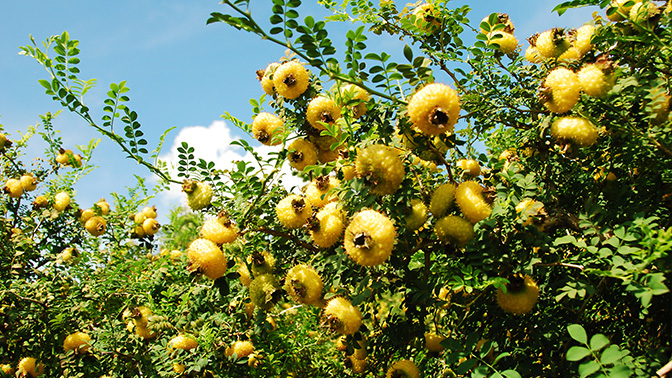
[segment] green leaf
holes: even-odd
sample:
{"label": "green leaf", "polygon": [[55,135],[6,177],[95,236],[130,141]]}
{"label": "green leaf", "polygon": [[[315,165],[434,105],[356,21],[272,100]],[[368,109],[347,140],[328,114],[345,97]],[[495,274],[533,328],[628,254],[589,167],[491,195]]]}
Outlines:
{"label": "green leaf", "polygon": [[605,365],[613,364],[621,359],[622,355],[620,348],[616,345],[611,345],[603,351],[600,357],[601,363]]}
{"label": "green leaf", "polygon": [[578,371],[581,378],[586,377],[596,372],[600,369],[600,365],[597,362],[593,361],[589,361],[580,365],[579,366]]}
{"label": "green leaf", "polygon": [[590,350],[584,347],[577,346],[573,346],[567,351],[566,358],[569,361],[578,361],[583,359],[591,354]]}
{"label": "green leaf", "polygon": [[595,334],[590,340],[590,349],[595,352],[600,350],[609,344],[609,340],[605,335],[601,334]]}
{"label": "green leaf", "polygon": [[508,378],[522,378],[521,376],[517,371],[513,370],[506,370],[502,372],[501,371],[501,375]]}
{"label": "green leaf", "polygon": [[413,53],[411,47],[410,47],[406,44],[403,49],[403,53],[406,58],[409,62],[412,62],[413,58]]}
{"label": "green leaf", "polygon": [[573,324],[566,327],[571,337],[575,340],[583,344],[587,344],[588,341],[586,332],[582,326],[577,324]]}

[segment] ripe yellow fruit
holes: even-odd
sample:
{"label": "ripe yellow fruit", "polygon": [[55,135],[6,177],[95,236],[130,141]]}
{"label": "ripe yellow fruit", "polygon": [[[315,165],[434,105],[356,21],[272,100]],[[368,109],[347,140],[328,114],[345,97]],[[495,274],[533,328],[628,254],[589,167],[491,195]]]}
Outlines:
{"label": "ripe yellow fruit", "polygon": [[482,194],[483,188],[476,181],[465,181],[459,185],[455,192],[455,199],[462,213],[470,222],[474,224],[490,216],[492,209],[490,205],[484,200]]}
{"label": "ripe yellow fruit", "polygon": [[320,276],[314,269],[304,264],[299,264],[290,269],[287,274],[285,280],[285,289],[287,292],[295,301],[306,304],[313,304],[321,298],[324,285]]}
{"label": "ripe yellow fruit", "polygon": [[431,3],[424,3],[419,5],[414,8],[412,13],[415,17],[415,25],[425,33],[431,33],[436,30],[440,26],[440,22],[436,19],[434,11],[434,5]]}
{"label": "ripe yellow fruit", "polygon": [[182,374],[186,369],[186,366],[182,364],[177,363],[173,363],[173,371],[178,374]]}
{"label": "ripe yellow fruit", "polygon": [[0,152],[5,150],[5,148],[11,146],[12,142],[7,138],[6,134],[2,133],[0,133]]}
{"label": "ripe yellow fruit", "polygon": [[295,194],[290,194],[279,202],[276,207],[276,214],[281,224],[290,229],[295,229],[304,225],[312,215],[312,205],[306,198]]}
{"label": "ripe yellow fruit", "polygon": [[581,55],[582,56],[589,52],[593,47],[591,40],[593,35],[595,31],[595,27],[592,25],[583,25],[576,30],[576,39],[573,44],[578,50]]}
{"label": "ripe yellow fruit", "polygon": [[93,216],[86,221],[84,226],[87,231],[93,236],[100,236],[105,232],[106,228],[106,220],[100,216]]}
{"label": "ripe yellow fruit", "polygon": [[47,207],[49,203],[48,199],[44,196],[43,195],[39,195],[37,196],[36,196],[33,202],[33,206],[36,208],[43,208]]}
{"label": "ripe yellow fruit", "polygon": [[9,376],[13,376],[14,374],[14,370],[10,364],[3,364],[1,365],[0,366],[0,370],[5,374]]}
{"label": "ripe yellow fruit", "polygon": [[70,195],[66,192],[62,191],[62,192],[57,193],[54,198],[54,206],[53,204],[54,209],[55,209],[60,212],[64,211],[69,205],[70,203]]}
{"label": "ripe yellow fruit", "polygon": [[525,59],[532,63],[536,64],[539,63],[543,62],[543,58],[540,55],[536,46],[530,45],[525,51]]}
{"label": "ripe yellow fruit", "polygon": [[275,95],[275,89],[272,78],[275,71],[280,64],[276,62],[271,62],[266,68],[263,72],[258,71],[257,74],[261,82],[262,88],[267,95],[271,96]]}
{"label": "ripe yellow fruit", "polygon": [[263,274],[254,278],[251,283],[249,289],[250,293],[250,297],[252,304],[262,310],[268,310],[272,308],[280,294],[280,286],[276,278],[271,274]]}
{"label": "ripe yellow fruit", "polygon": [[314,221],[309,222],[309,231],[314,242],[318,246],[322,248],[328,248],[335,244],[339,240],[344,228],[343,214],[339,204],[335,202],[331,202],[322,208],[315,216]]}
{"label": "ripe yellow fruit", "polygon": [[343,88],[342,93],[342,97],[338,98],[340,107],[347,105],[352,109],[353,117],[355,118],[359,118],[367,112],[367,104],[371,97],[369,93],[363,89],[357,86],[352,84],[348,84]]}
{"label": "ripe yellow fruit", "polygon": [[544,207],[543,203],[530,198],[526,198],[518,203],[515,208],[516,211],[519,215],[519,217],[524,217],[523,225],[526,226],[530,224],[544,211]]}
{"label": "ripe yellow fruit", "polygon": [[208,239],[198,238],[191,243],[188,248],[187,253],[188,258],[193,268],[198,269],[202,274],[211,279],[216,279],[222,276],[227,271],[227,260],[222,251],[217,245]]}
{"label": "ripe yellow fruit", "polygon": [[197,347],[199,343],[194,339],[188,336],[182,335],[181,334],[174,337],[168,342],[168,346],[169,352],[173,352],[175,349],[179,349],[183,350],[188,351]]}
{"label": "ripe yellow fruit", "polygon": [[581,87],[579,80],[576,74],[567,68],[559,67],[550,72],[544,81],[540,89],[540,96],[543,103],[551,112],[558,113],[564,113],[572,109],[578,101],[580,95]]}
{"label": "ripe yellow fruit", "polygon": [[36,189],[38,181],[32,174],[33,173],[29,173],[22,175],[20,179],[20,183],[24,191],[32,191]]}
{"label": "ripe yellow fruit", "polygon": [[239,340],[234,342],[231,346],[227,347],[226,352],[225,352],[227,356],[232,356],[235,354],[238,359],[250,356],[254,351],[254,346],[251,342],[246,340],[242,341],[243,340]]}
{"label": "ripe yellow fruit", "polygon": [[241,282],[244,286],[249,287],[250,284],[252,279],[249,270],[244,262],[240,262],[237,270]]}
{"label": "ripe yellow fruit", "polygon": [[328,302],[324,309],[324,316],[330,329],[335,332],[345,335],[353,334],[360,329],[362,316],[358,308],[352,305],[350,301],[342,297],[334,297],[328,301]]}
{"label": "ripe yellow fruit", "polygon": [[154,314],[148,307],[144,306],[138,306],[140,307],[125,310],[123,314],[125,318],[131,317],[131,320],[127,323],[127,327],[126,327],[129,332],[134,333],[141,338],[145,340],[148,340],[156,337],[156,333],[148,329],[149,320],[148,318]]}
{"label": "ripe yellow fruit", "polygon": [[539,289],[535,281],[528,275],[523,276],[519,274],[510,279],[510,283],[506,285],[507,289],[506,293],[500,288],[497,292],[497,300],[498,304],[504,311],[519,315],[525,314],[531,311],[537,302],[539,294]]}
{"label": "ripe yellow fruit", "polygon": [[81,155],[77,154],[75,155],[72,150],[68,149],[60,149],[56,157],[56,162],[62,165],[67,166],[77,167],[81,166],[82,160]]}
{"label": "ripe yellow fruit", "polygon": [[256,277],[263,274],[270,274],[274,272],[276,259],[270,252],[266,251],[255,251],[247,257],[247,261],[252,271],[252,274]]}
{"label": "ripe yellow fruit", "polygon": [[459,216],[449,215],[438,220],[435,225],[435,232],[440,241],[447,243],[452,243],[459,247],[464,247],[474,236],[473,225],[465,219]]}
{"label": "ripe yellow fruit", "polygon": [[[157,218],[157,211],[156,206],[144,206],[140,213],[146,218]],[[104,201],[104,198],[103,200],[100,201]]]}
{"label": "ripe yellow fruit", "polygon": [[302,64],[296,61],[289,61],[278,66],[273,74],[273,84],[278,95],[290,99],[295,99],[305,92],[308,87],[309,81],[309,73]]}
{"label": "ripe yellow fruit", "polygon": [[414,231],[422,227],[426,222],[428,218],[428,211],[427,207],[421,200],[415,199],[411,199],[410,203],[411,207],[408,208],[408,212],[405,217],[406,225],[406,230]]}
{"label": "ripe yellow fruit", "polygon": [[581,59],[582,55],[578,49],[578,48],[572,46],[559,56],[557,59],[558,62],[573,62],[577,61]]}
{"label": "ripe yellow fruit", "polygon": [[371,186],[371,193],[379,195],[385,195],[394,193],[400,186],[405,174],[405,169],[397,151],[391,148],[380,144],[371,145],[359,151],[356,161],[355,167],[357,176],[361,178],[365,178]]}
{"label": "ripe yellow fruit", "polygon": [[436,219],[446,214],[452,205],[454,200],[456,187],[451,183],[445,183],[437,187],[433,193],[430,202],[430,210]]}
{"label": "ripe yellow fruit", "polygon": [[[481,24],[485,23],[489,25],[491,31],[497,25],[504,25],[504,28],[500,29],[507,33],[514,33],[515,28],[508,14],[504,13],[497,13],[495,20],[492,24],[490,20],[491,15],[486,16],[481,20]],[[481,27],[479,31],[483,34],[487,34],[487,31]]]}
{"label": "ripe yellow fruit", "polygon": [[320,208],[329,202],[336,201],[338,198],[335,193],[328,193],[339,186],[340,182],[337,178],[330,176],[319,176],[310,182],[305,191],[305,195],[311,205]]}
{"label": "ripe yellow fruit", "polygon": [[291,166],[298,171],[303,171],[306,166],[317,164],[318,158],[318,151],[315,145],[308,140],[303,138],[299,138],[294,140],[288,147],[288,159]]}
{"label": "ripe yellow fruit", "polygon": [[578,71],[577,76],[582,89],[588,95],[595,97],[601,97],[609,91],[613,85],[613,79],[595,64],[586,64]]}
{"label": "ripe yellow fruit", "polygon": [[386,378],[420,378],[420,373],[416,365],[412,361],[408,360],[401,360],[394,363],[387,371]]}
{"label": "ripe yellow fruit", "polygon": [[353,373],[358,374],[363,374],[365,373],[367,369],[367,364],[368,366],[366,359],[359,359],[354,355],[350,355],[352,356],[348,356],[345,363],[347,367],[351,369]]}
{"label": "ripe yellow fruit", "polygon": [[281,143],[281,138],[278,137],[284,132],[284,122],[277,116],[273,114],[265,112],[260,112],[254,119],[252,125],[252,131],[254,138],[258,140],[261,143],[268,146],[274,146]]}
{"label": "ripe yellow fruit", "polygon": [[101,215],[105,216],[109,214],[110,210],[110,204],[103,198],[102,198],[97,202],[95,203],[95,207],[97,207]]}
{"label": "ripe yellow fruit", "polygon": [[477,160],[469,159],[461,159],[457,161],[456,166],[460,169],[466,174],[472,177],[476,177],[480,175],[481,171],[480,165]]}
{"label": "ripe yellow fruit", "polygon": [[650,19],[657,15],[659,13],[659,9],[657,5],[652,2],[637,2],[631,8],[628,16],[629,20],[640,25],[644,26],[648,23]]}
{"label": "ripe yellow fruit", "polygon": [[32,377],[36,377],[44,374],[44,364],[40,363],[36,365],[37,362],[35,358],[31,357],[26,357],[19,361],[17,373],[25,376]]}
{"label": "ripe yellow fruit", "polygon": [[213,190],[210,184],[203,182],[199,182],[191,180],[185,180],[182,186],[182,190],[187,194],[187,204],[192,210],[197,211],[202,209],[210,205],[213,195]]}
{"label": "ripe yellow fruit", "polygon": [[426,135],[435,135],[452,132],[455,124],[458,120],[460,109],[460,101],[456,91],[446,85],[438,83],[432,83],[427,85],[413,95],[408,104],[408,114],[414,127]]}
{"label": "ripe yellow fruit", "polygon": [[532,40],[540,56],[545,59],[559,58],[563,53],[571,47],[570,39],[565,30],[561,28],[555,28],[544,32],[535,37],[533,35]]}
{"label": "ripe yellow fruit", "polygon": [[95,211],[91,208],[83,210],[82,209],[79,215],[79,221],[84,224],[91,218],[94,216],[95,216]]}
{"label": "ripe yellow fruit", "polygon": [[581,147],[588,147],[595,143],[599,135],[598,130],[590,121],[579,117],[563,117],[555,120],[551,126],[551,134],[556,138],[571,141]]}
{"label": "ripe yellow fruit", "polygon": [[517,49],[518,45],[518,41],[513,34],[501,31],[497,30],[499,31],[494,31],[487,34],[489,44],[496,44],[499,46],[497,50],[505,54],[511,54]]}
{"label": "ripe yellow fruit", "polygon": [[21,184],[20,180],[11,178],[7,180],[5,185],[4,190],[10,197],[14,198],[18,198],[23,194],[24,190]]}
{"label": "ripe yellow fruit", "polygon": [[626,6],[627,3],[633,0],[612,0],[610,5],[607,9],[607,17],[612,21],[622,21],[626,19],[629,15],[631,10],[635,4],[643,2],[640,0],[636,0],[631,4]]}
{"label": "ripe yellow fruit", "polygon": [[332,99],[323,96],[319,96],[312,99],[308,105],[306,113],[306,119],[312,127],[318,130],[326,130],[325,124],[333,125],[340,117],[340,109]]}
{"label": "ripe yellow fruit", "polygon": [[146,235],[152,235],[156,234],[159,230],[160,229],[160,225],[156,219],[152,218],[148,218],[143,221],[142,226],[143,229]]}
{"label": "ripe yellow fruit", "polygon": [[425,346],[429,352],[437,353],[442,351],[446,348],[440,344],[447,337],[434,333],[425,333],[424,338],[425,336]]}
{"label": "ripe yellow fruit", "polygon": [[89,335],[83,332],[76,332],[69,335],[64,339],[63,347],[66,352],[73,350],[77,353],[87,353],[90,347],[89,342],[90,344],[91,339]]}
{"label": "ripe yellow fruit", "polygon": [[200,230],[200,236],[217,244],[233,243],[237,238],[238,234],[238,230],[235,224],[231,222],[228,216],[223,215],[215,218],[211,218],[205,221]]}
{"label": "ripe yellow fruit", "polygon": [[372,266],[381,264],[387,260],[391,254],[396,238],[396,233],[395,228],[391,220],[385,215],[373,210],[362,210],[353,216],[352,220],[345,230],[345,236],[344,245],[347,253],[352,260],[361,265],[368,266]]}

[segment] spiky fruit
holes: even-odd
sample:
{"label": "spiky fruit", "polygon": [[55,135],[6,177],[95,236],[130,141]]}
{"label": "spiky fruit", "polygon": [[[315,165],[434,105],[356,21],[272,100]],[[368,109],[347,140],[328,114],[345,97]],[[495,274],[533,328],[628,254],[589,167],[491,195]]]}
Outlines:
{"label": "spiky fruit", "polygon": [[455,199],[461,211],[470,222],[474,224],[486,218],[491,214],[492,208],[484,199],[482,195],[483,188],[476,181],[465,181],[458,186],[455,192]]}
{"label": "spiky fruit", "polygon": [[226,352],[226,356],[233,356],[234,353],[238,359],[250,356],[254,351],[254,345],[250,341],[244,340],[239,340],[234,342],[231,346],[227,347]]}
{"label": "spiky fruit", "polygon": [[252,281],[250,273],[245,263],[241,262],[238,267],[237,271],[242,285],[248,287]]}
{"label": "spiky fruit", "polygon": [[93,216],[86,221],[84,225],[85,229],[93,236],[98,236],[102,235],[105,231],[106,227],[106,220],[100,216]]}
{"label": "spiky fruit", "polygon": [[412,361],[408,360],[401,360],[394,363],[387,371],[386,378],[420,378],[420,373],[416,365]]}
{"label": "spiky fruit", "polygon": [[605,73],[601,68],[594,64],[586,64],[579,70],[577,74],[581,87],[586,94],[595,97],[602,97],[610,90],[613,84],[613,81],[610,76]]}
{"label": "spiky fruit", "polygon": [[357,307],[353,306],[351,302],[347,299],[342,297],[333,297],[327,304],[324,309],[324,317],[328,325],[332,331],[345,335],[353,334],[358,331],[361,325],[361,321],[362,317],[361,313]]}
{"label": "spiky fruit", "polygon": [[428,211],[427,207],[421,200],[415,199],[411,199],[410,204],[411,205],[405,218],[407,230],[414,231],[422,227],[426,223],[428,216]]}
{"label": "spiky fruit", "polygon": [[4,364],[0,365],[0,371],[9,376],[13,376],[14,374],[14,370],[10,364]]}
{"label": "spiky fruit", "polygon": [[324,285],[320,276],[314,269],[304,264],[299,264],[290,269],[286,275],[284,287],[286,291],[295,301],[306,304],[313,304],[321,298]]}
{"label": "spiky fruit", "polygon": [[316,146],[308,140],[303,138],[299,138],[294,140],[288,147],[288,159],[291,166],[298,171],[303,171],[306,166],[317,164],[318,158],[317,154],[318,152]]}
{"label": "spiky fruit", "polygon": [[275,258],[270,252],[266,251],[255,251],[247,257],[247,262],[251,269],[252,273],[255,277],[259,276],[263,274],[273,274],[275,267]]}
{"label": "spiky fruit", "polygon": [[54,198],[54,203],[53,205],[54,209],[60,212],[64,211],[69,205],[70,203],[70,195],[66,192],[62,191],[62,192],[57,193]]}
{"label": "spiky fruit", "polygon": [[554,28],[538,35],[534,43],[540,56],[545,59],[549,59],[556,58],[562,55],[565,51],[571,47],[570,39],[565,30],[561,28]]}
{"label": "spiky fruit", "polygon": [[222,276],[227,271],[227,260],[222,251],[217,245],[208,239],[198,238],[189,245],[187,252],[188,259],[193,268],[198,269],[202,274],[211,279],[216,279]]}
{"label": "spiky fruit", "polygon": [[197,347],[198,347],[198,342],[194,339],[188,336],[182,335],[181,334],[172,338],[168,343],[168,348],[171,353],[176,349],[180,349],[183,350],[188,351]]}
{"label": "spiky fruit", "polygon": [[87,353],[90,347],[89,342],[90,344],[91,339],[89,335],[83,332],[76,332],[69,335],[64,339],[63,347],[66,352],[73,350],[77,353]]}
{"label": "spiky fruit", "polygon": [[591,122],[583,118],[577,117],[562,117],[555,120],[551,126],[551,134],[556,138],[571,141],[581,147],[588,147],[595,143],[599,135],[598,130]]}
{"label": "spiky fruit", "polygon": [[345,365],[352,370],[353,373],[358,374],[363,374],[366,372],[367,366],[368,365],[366,359],[358,359],[355,355],[351,355],[346,358],[346,360]]}
{"label": "spiky fruit", "polygon": [[231,222],[228,216],[223,215],[215,218],[211,218],[205,221],[200,230],[200,236],[204,238],[212,241],[217,244],[231,243],[237,239],[238,234],[238,230],[235,224]]}
{"label": "spiky fruit", "polygon": [[460,109],[460,101],[456,92],[447,85],[438,83],[432,83],[427,85],[413,95],[408,104],[408,114],[414,127],[423,133],[429,135],[435,135],[452,132],[455,124],[458,120]]}
{"label": "spiky fruit", "polygon": [[260,78],[262,88],[267,95],[271,96],[275,95],[275,89],[272,78],[275,71],[280,64],[276,62],[271,62],[266,68]]}
{"label": "spiky fruit", "polygon": [[306,188],[305,195],[311,205],[320,208],[330,202],[336,201],[339,198],[333,193],[328,193],[333,189],[338,187],[341,184],[337,178],[330,176],[317,176]]}
{"label": "spiky fruit", "polygon": [[371,97],[369,93],[363,89],[357,86],[352,84],[347,84],[343,89],[342,93],[342,97],[338,98],[340,106],[342,107],[346,105],[352,109],[352,113],[354,118],[359,118],[367,112],[367,104]]}
{"label": "spiky fruit", "polygon": [[345,236],[344,245],[347,253],[356,263],[366,266],[372,266],[381,264],[388,259],[393,249],[396,237],[396,233],[395,228],[391,220],[385,215],[373,210],[362,210],[353,216],[352,220],[345,230]]}
{"label": "spiky fruit", "polygon": [[38,181],[32,174],[33,173],[29,173],[22,175],[20,179],[20,183],[24,191],[32,191],[36,189]]}
{"label": "spiky fruit", "polygon": [[456,187],[451,183],[444,183],[435,189],[430,201],[430,210],[436,219],[437,218],[442,217],[449,210],[453,203],[455,197],[455,193]]}
{"label": "spiky fruit", "polygon": [[340,156],[343,150],[343,146],[337,146],[333,151],[331,148],[332,144],[336,143],[338,140],[331,136],[327,135],[321,136],[323,135],[317,136],[311,135],[309,139],[316,147],[318,152],[317,154],[318,162],[325,164],[337,160]]}
{"label": "spiky fruit", "polygon": [[534,46],[530,45],[525,51],[525,59],[526,59],[530,62],[535,64],[543,62],[543,58],[540,55],[536,46]]}
{"label": "spiky fruit", "polygon": [[155,332],[148,329],[149,321],[149,317],[153,315],[153,312],[147,306],[138,306],[140,307],[124,310],[124,318],[132,317],[131,319],[127,324],[127,331],[134,333],[141,338],[145,340],[153,339],[157,334]]}
{"label": "spiky fruit", "polygon": [[341,336],[339,336],[335,343],[335,346],[338,351],[342,351],[342,352],[346,351],[348,346],[347,343],[347,336],[343,335]]}
{"label": "spiky fruit", "polygon": [[446,348],[440,344],[447,337],[434,333],[425,333],[424,338],[425,336],[425,346],[429,352],[438,353],[443,351]]}
{"label": "spiky fruit", "polygon": [[355,167],[357,176],[361,178],[365,178],[371,186],[371,193],[379,195],[385,195],[394,193],[399,187],[405,175],[405,169],[397,151],[384,145],[377,144],[371,145],[359,151],[356,161]]}
{"label": "spiky fruit", "polygon": [[440,241],[447,243],[452,243],[458,247],[463,247],[474,237],[473,225],[467,220],[458,216],[451,215],[442,218],[437,221],[435,225],[435,232]]}
{"label": "spiky fruit", "polygon": [[[507,33],[514,33],[515,28],[508,14],[504,13],[498,13],[496,14],[492,14],[483,18],[481,21],[480,33],[485,34],[494,29],[498,25],[503,25],[503,29],[501,26],[497,27],[497,30],[501,30]],[[490,30],[485,30],[482,24],[484,23],[488,24]]]}
{"label": "spiky fruit", "polygon": [[18,198],[23,194],[24,190],[19,179],[13,179],[13,178],[7,180],[5,185],[4,188],[5,193],[9,194],[10,197],[14,198]]}
{"label": "spiky fruit", "polygon": [[158,221],[156,219],[152,218],[148,218],[143,221],[142,227],[146,235],[152,235],[156,234],[159,230],[160,229],[160,225]]}
{"label": "spiky fruit", "polygon": [[31,377],[36,377],[44,374],[44,367],[42,363],[37,364],[37,360],[32,357],[26,357],[19,361],[17,373],[24,376]]}
{"label": "spiky fruit", "polygon": [[595,31],[595,27],[592,25],[583,25],[576,30],[575,40],[573,45],[579,52],[582,56],[589,52],[593,47],[591,40],[593,35]]}
{"label": "spiky fruit", "polygon": [[210,205],[213,195],[213,190],[210,184],[204,182],[189,180],[185,180],[181,189],[187,194],[187,204],[192,210],[197,211],[202,209]]}
{"label": "spiky fruit", "polygon": [[277,137],[284,132],[284,122],[277,116],[273,114],[265,112],[260,112],[254,119],[252,125],[252,131],[254,138],[264,145],[271,146],[277,145],[281,143],[281,138]]}
{"label": "spiky fruit", "polygon": [[581,87],[579,80],[576,74],[567,68],[559,67],[550,72],[544,81],[540,89],[540,97],[545,106],[552,112],[557,113],[564,113],[572,109],[579,99]]}
{"label": "spiky fruit", "polygon": [[276,213],[279,221],[286,227],[292,229],[298,228],[304,225],[312,214],[312,205],[306,198],[295,194],[290,194],[278,203],[276,207]]}
{"label": "spiky fruit", "polygon": [[628,3],[633,0],[612,0],[609,7],[607,9],[607,17],[612,21],[622,21],[629,17],[630,12],[634,5],[643,1],[641,0],[635,0],[634,3]]}
{"label": "spiky fruit", "polygon": [[323,207],[315,216],[314,220],[309,222],[309,230],[315,244],[322,248],[328,248],[335,244],[340,239],[344,226],[343,215],[339,204],[335,202],[331,202]]}
{"label": "spiky fruit", "polygon": [[255,306],[264,311],[272,308],[280,294],[280,286],[276,278],[271,274],[263,274],[254,278],[251,283],[249,288],[251,301]]}
{"label": "spiky fruit", "polygon": [[332,99],[323,96],[319,96],[312,99],[308,105],[306,113],[306,118],[312,127],[318,130],[322,130],[326,129],[325,124],[333,125],[340,116],[340,109]]}
{"label": "spiky fruit", "polygon": [[497,292],[497,303],[504,311],[519,315],[525,314],[531,311],[537,302],[539,294],[539,289],[535,281],[528,275],[523,276],[519,274],[510,279],[510,283],[506,285],[507,289],[506,293],[500,288]]}
{"label": "spiky fruit", "polygon": [[559,62],[573,62],[577,61],[581,59],[582,55],[578,49],[576,47],[572,46],[557,58],[558,63]]}
{"label": "spiky fruit", "polygon": [[481,171],[480,165],[477,160],[469,159],[461,159],[457,161],[456,166],[460,169],[466,174],[472,177],[476,177],[480,175]]}
{"label": "spiky fruit", "polygon": [[273,84],[278,95],[290,99],[295,99],[305,92],[308,87],[309,81],[309,76],[308,72],[303,65],[296,61],[289,61],[278,66],[273,74]]}
{"label": "spiky fruit", "polygon": [[629,20],[634,23],[646,27],[650,20],[659,13],[659,9],[657,5],[652,2],[638,2],[633,5],[629,13]]}
{"label": "spiky fruit", "polygon": [[488,42],[490,44],[494,44],[498,45],[497,50],[505,54],[511,54],[517,49],[518,45],[518,41],[513,34],[501,31],[497,30],[499,31],[494,31],[487,34]]}

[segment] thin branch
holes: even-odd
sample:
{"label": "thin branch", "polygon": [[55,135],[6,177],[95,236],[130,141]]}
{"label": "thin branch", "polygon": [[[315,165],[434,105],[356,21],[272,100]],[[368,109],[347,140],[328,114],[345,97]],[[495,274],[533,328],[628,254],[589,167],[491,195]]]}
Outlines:
{"label": "thin branch", "polygon": [[579,269],[583,271],[585,268],[583,265],[567,263],[557,262],[553,263],[536,263],[532,265],[535,266],[545,267],[558,266]]}

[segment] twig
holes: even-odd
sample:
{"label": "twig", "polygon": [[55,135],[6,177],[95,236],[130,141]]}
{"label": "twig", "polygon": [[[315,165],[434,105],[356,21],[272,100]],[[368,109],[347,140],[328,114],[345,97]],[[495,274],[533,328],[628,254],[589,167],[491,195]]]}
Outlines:
{"label": "twig", "polygon": [[536,263],[532,266],[540,266],[544,267],[557,266],[580,269],[580,270],[584,270],[585,268],[583,265],[567,263],[557,262],[553,263]]}

